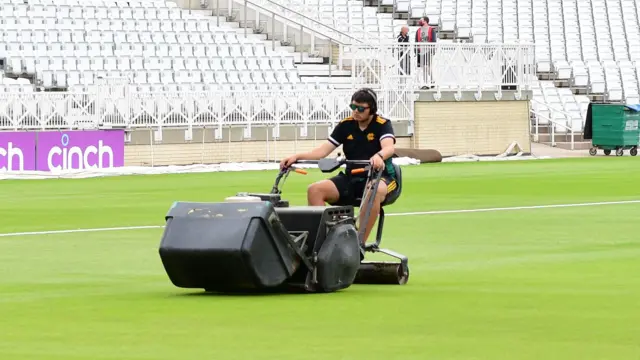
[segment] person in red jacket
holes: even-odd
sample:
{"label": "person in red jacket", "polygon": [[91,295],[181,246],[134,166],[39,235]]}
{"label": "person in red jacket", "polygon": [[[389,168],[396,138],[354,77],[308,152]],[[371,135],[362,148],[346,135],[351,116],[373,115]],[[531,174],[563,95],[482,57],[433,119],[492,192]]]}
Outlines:
{"label": "person in red jacket", "polygon": [[[431,59],[435,51],[435,49],[431,46],[421,46],[421,43],[435,43],[437,40],[437,32],[435,28],[429,25],[429,17],[423,17],[419,22],[420,28],[418,28],[416,32],[415,41],[417,44],[417,66],[423,68],[424,79],[421,79],[423,84],[430,84],[431,78]],[[423,89],[427,88],[432,86],[422,86]]]}

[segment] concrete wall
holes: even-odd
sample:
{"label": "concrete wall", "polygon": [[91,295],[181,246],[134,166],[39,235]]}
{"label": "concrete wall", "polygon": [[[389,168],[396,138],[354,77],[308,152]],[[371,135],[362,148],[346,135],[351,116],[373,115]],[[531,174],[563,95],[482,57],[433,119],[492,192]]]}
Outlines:
{"label": "concrete wall", "polygon": [[504,92],[502,100],[496,100],[493,93],[487,93],[479,101],[474,98],[472,93],[463,94],[462,100],[458,101],[454,98],[454,93],[443,94],[442,100],[435,101],[432,95],[422,96],[415,104],[415,132],[414,147],[421,149],[436,149],[444,156],[451,156],[467,154],[484,155],[497,155],[503,153],[515,140],[526,154],[531,152],[529,105],[529,97],[525,96],[520,100],[515,100],[513,92]]}

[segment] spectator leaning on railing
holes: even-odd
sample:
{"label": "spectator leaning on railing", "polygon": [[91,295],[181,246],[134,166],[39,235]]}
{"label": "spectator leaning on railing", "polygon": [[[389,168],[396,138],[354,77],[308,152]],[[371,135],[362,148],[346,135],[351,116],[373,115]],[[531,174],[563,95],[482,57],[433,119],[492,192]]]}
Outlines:
{"label": "spectator leaning on railing", "polygon": [[[417,44],[417,65],[423,69],[424,76],[422,80],[424,84],[429,84],[431,80],[431,59],[435,51],[436,50],[427,46],[422,46],[418,43],[436,43],[437,39],[437,32],[435,28],[429,25],[429,17],[423,17],[419,22],[420,28],[417,29],[416,34],[415,41]],[[423,90],[428,86],[422,86]]]}
{"label": "spectator leaning on railing", "polygon": [[397,43],[407,43],[407,45],[398,45],[399,50],[398,54],[399,58],[401,71],[401,75],[406,75],[410,74],[410,63],[409,58],[410,54],[407,50],[409,46],[409,37],[408,35],[409,29],[407,26],[403,26],[400,33],[397,38]]}

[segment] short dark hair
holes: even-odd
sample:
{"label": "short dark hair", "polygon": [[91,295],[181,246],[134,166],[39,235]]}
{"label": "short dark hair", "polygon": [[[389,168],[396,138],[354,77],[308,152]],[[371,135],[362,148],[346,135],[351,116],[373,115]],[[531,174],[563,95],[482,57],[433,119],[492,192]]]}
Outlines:
{"label": "short dark hair", "polygon": [[377,115],[377,96],[375,92],[371,89],[367,88],[363,88],[356,91],[352,96],[351,101],[359,103],[364,103],[368,104],[371,110],[371,115]]}

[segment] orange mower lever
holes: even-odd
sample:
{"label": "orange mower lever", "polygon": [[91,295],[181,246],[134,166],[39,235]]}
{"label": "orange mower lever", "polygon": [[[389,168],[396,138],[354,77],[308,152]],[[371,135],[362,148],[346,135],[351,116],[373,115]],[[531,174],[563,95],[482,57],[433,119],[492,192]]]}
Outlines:
{"label": "orange mower lever", "polygon": [[307,171],[302,169],[296,168],[294,168],[294,170],[295,172],[303,175],[307,175],[308,173]]}
{"label": "orange mower lever", "polygon": [[363,173],[367,170],[364,168],[357,168],[359,169],[355,169],[351,170],[351,174],[356,174]]}

